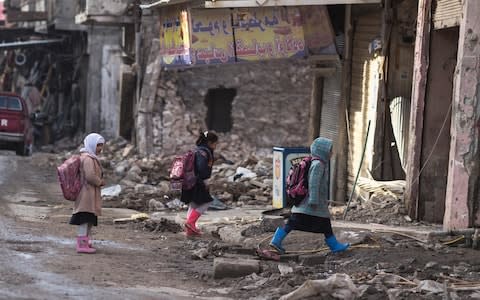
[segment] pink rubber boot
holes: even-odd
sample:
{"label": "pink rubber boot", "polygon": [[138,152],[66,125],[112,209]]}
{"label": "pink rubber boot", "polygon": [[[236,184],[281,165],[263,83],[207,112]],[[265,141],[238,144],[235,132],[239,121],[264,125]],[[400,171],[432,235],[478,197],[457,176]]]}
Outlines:
{"label": "pink rubber boot", "polygon": [[77,248],[76,246],[77,253],[85,253],[92,254],[96,252],[96,249],[92,248],[89,247],[89,238],[86,236],[80,236],[78,237],[77,238]]}
{"label": "pink rubber boot", "polygon": [[196,223],[199,218],[201,215],[197,210],[193,209],[187,220],[185,224],[185,228],[186,234],[187,236],[200,235],[202,234],[198,228],[196,227]]}

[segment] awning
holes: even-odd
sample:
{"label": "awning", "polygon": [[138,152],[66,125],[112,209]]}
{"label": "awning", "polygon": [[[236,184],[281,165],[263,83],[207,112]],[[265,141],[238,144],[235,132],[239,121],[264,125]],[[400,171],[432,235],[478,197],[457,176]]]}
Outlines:
{"label": "awning", "polygon": [[277,6],[295,6],[318,5],[327,5],[350,4],[370,4],[381,3],[383,0],[213,0],[205,1],[205,8],[223,8],[246,7],[254,7]]}
{"label": "awning", "polygon": [[46,40],[38,40],[26,41],[7,43],[0,43],[0,49],[12,49],[25,48],[51,44],[60,43],[64,41],[63,39],[50,39]]}

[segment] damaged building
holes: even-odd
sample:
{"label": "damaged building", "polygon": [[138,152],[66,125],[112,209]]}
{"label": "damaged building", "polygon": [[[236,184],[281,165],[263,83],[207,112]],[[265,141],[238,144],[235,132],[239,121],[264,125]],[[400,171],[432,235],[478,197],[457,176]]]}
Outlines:
{"label": "damaged building", "polygon": [[6,1],[7,21],[3,30],[2,89],[19,92],[33,100],[44,119],[38,127],[39,138],[44,145],[79,131],[99,131],[109,138],[121,136],[134,142],[140,155],[171,155],[190,148],[199,130],[216,130],[234,151],[238,146],[247,151],[271,154],[272,147],[308,146],[313,138],[320,135],[333,139],[337,150],[332,160],[333,200],[344,203],[368,201],[379,182],[397,182],[403,192],[396,199],[406,203],[408,214],[414,219],[443,224],[446,229],[478,227],[478,138],[477,123],[478,67],[475,63],[479,56],[475,16],[480,13],[480,4],[474,1],[438,0],[253,1],[218,0],[214,1],[103,1],[101,5],[93,1],[12,1]]}

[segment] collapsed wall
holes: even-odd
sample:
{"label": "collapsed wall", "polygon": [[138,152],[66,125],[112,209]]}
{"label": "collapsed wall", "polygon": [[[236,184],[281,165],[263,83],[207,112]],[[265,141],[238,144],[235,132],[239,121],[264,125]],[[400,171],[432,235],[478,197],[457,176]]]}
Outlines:
{"label": "collapsed wall", "polygon": [[153,143],[152,148],[154,153],[169,154],[184,150],[192,146],[200,130],[210,129],[219,132],[223,141],[228,141],[226,147],[248,149],[270,149],[274,146],[299,146],[308,144],[308,123],[311,88],[311,74],[307,62],[300,60],[280,60],[276,61],[208,66],[179,70],[161,70],[155,98],[150,116],[152,128],[142,132],[150,132],[151,138],[147,137],[145,141]]}

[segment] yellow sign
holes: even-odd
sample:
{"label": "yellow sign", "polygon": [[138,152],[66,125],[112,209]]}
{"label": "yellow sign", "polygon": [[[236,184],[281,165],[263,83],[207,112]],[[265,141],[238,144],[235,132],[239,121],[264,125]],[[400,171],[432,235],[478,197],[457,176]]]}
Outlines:
{"label": "yellow sign", "polygon": [[188,15],[187,11],[182,11],[166,10],[161,14],[160,43],[160,54],[162,58],[162,64],[169,65],[182,65],[191,63],[189,49],[189,44]]}
{"label": "yellow sign", "polygon": [[300,8],[301,13],[304,21],[304,38],[309,54],[336,54],[335,38],[335,34],[331,24],[329,14],[326,6],[305,6]]}
{"label": "yellow sign", "polygon": [[305,46],[302,19],[299,9],[296,7],[266,7],[264,8],[252,8],[238,9],[234,15],[235,41],[237,59],[249,61],[277,58],[298,57],[303,57],[305,54]]}
{"label": "yellow sign", "polygon": [[231,17],[230,10],[226,9],[191,9],[191,29],[192,33],[191,38],[191,55],[193,64],[203,64],[220,63],[235,62],[235,56],[233,48],[233,33],[231,23]]}

